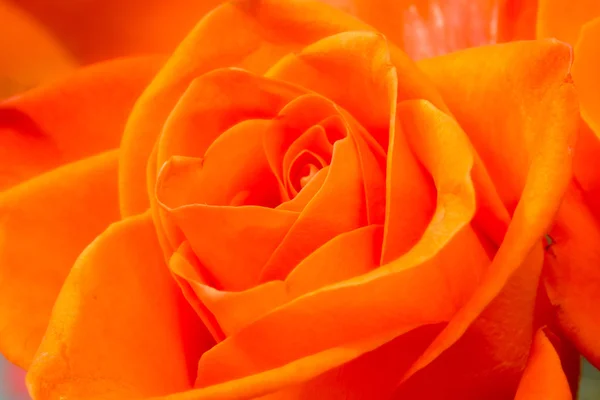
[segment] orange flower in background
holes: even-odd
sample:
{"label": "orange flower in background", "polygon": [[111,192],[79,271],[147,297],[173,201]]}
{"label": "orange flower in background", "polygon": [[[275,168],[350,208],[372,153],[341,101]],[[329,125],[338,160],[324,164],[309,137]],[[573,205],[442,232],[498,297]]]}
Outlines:
{"label": "orange flower in background", "polygon": [[[343,11],[316,1],[245,0],[223,3],[201,20],[169,57],[144,56],[104,62],[79,70],[65,79],[6,100],[0,107],[1,147],[0,194],[0,349],[11,361],[28,370],[28,388],[34,399],[165,398],[173,399],[350,398],[570,399],[577,390],[578,356],[555,323],[556,312],[569,337],[593,362],[597,359],[592,310],[568,307],[579,300],[574,282],[556,273],[575,266],[572,248],[595,243],[593,221],[577,197],[584,191],[576,151],[573,180],[571,165],[581,118],[571,77],[572,57],[570,46],[554,40],[523,41],[475,48],[414,62],[410,59],[436,55],[469,46],[527,37],[526,25],[506,21],[530,21],[535,5],[472,8],[472,15],[493,15],[497,23],[455,35],[453,41],[440,42],[436,12],[453,22],[452,8],[391,8],[406,17],[398,30],[365,2],[335,2]],[[84,61],[137,52],[126,41],[112,48],[108,42],[78,59]],[[589,243],[569,231],[571,222],[587,228]],[[46,13],[48,21],[66,16]],[[31,0],[23,8],[44,4]],[[550,245],[544,240],[553,225]]]}

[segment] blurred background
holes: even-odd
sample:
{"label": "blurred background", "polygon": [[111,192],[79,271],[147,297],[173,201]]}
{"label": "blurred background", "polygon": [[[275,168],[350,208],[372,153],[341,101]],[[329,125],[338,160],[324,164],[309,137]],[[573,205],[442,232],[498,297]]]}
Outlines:
{"label": "blurred background", "polygon": [[26,400],[30,399],[27,392],[24,382],[25,372],[15,367],[7,361],[0,355],[0,400]]}

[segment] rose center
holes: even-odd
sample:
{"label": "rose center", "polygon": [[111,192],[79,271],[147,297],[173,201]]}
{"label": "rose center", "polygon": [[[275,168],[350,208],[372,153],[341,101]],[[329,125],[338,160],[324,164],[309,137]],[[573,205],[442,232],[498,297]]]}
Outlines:
{"label": "rose center", "polygon": [[301,188],[303,188],[313,179],[316,174],[320,169],[320,168],[313,164],[308,164],[303,167],[303,173],[301,176],[300,180],[300,184]]}
{"label": "rose center", "polygon": [[326,161],[316,154],[307,150],[302,150],[293,161],[288,176],[289,187],[292,197],[296,195],[301,190],[312,180],[321,169],[327,165]]}

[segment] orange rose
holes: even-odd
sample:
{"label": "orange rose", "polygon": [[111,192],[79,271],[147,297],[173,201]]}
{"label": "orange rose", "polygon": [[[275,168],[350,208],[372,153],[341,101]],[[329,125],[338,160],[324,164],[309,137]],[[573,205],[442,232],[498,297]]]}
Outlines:
{"label": "orange rose", "polygon": [[28,387],[34,399],[253,399],[353,398],[568,399],[576,389],[578,353],[561,340],[541,277],[546,253],[545,237],[571,181],[571,158],[580,115],[570,77],[571,53],[569,46],[550,39],[475,48],[415,63],[373,28],[343,12],[315,1],[246,0],[224,3],[202,19],[168,59],[142,58],[108,62],[84,69],[63,82],[15,97],[2,104],[2,169],[0,273],[0,348],[12,361],[28,370]]}

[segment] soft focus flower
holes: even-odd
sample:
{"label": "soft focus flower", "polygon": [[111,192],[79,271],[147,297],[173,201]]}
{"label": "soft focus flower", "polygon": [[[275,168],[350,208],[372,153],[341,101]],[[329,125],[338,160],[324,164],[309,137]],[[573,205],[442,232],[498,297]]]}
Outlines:
{"label": "soft focus flower", "polygon": [[[572,280],[554,278],[555,265],[571,262],[571,236],[547,235],[565,194],[573,195],[571,164],[580,115],[571,79],[572,49],[556,40],[523,41],[464,50],[414,63],[396,44],[411,52],[405,30],[394,36],[388,21],[364,16],[369,26],[345,12],[316,1],[243,0],[224,3],[202,19],[168,58],[148,56],[104,62],[81,70],[65,79],[6,100],[0,110],[0,187],[0,348],[13,362],[28,370],[28,386],[35,399],[128,399],[166,396],[170,399],[335,398],[511,399],[572,398],[578,375],[577,354],[556,328],[554,312],[560,290],[573,291]],[[469,38],[425,54],[431,56],[475,43]],[[569,333],[584,352],[598,354],[597,346]],[[336,5],[360,16],[359,2]],[[505,39],[498,34],[491,42],[518,38],[515,28]],[[585,332],[588,314],[574,327]]]}

